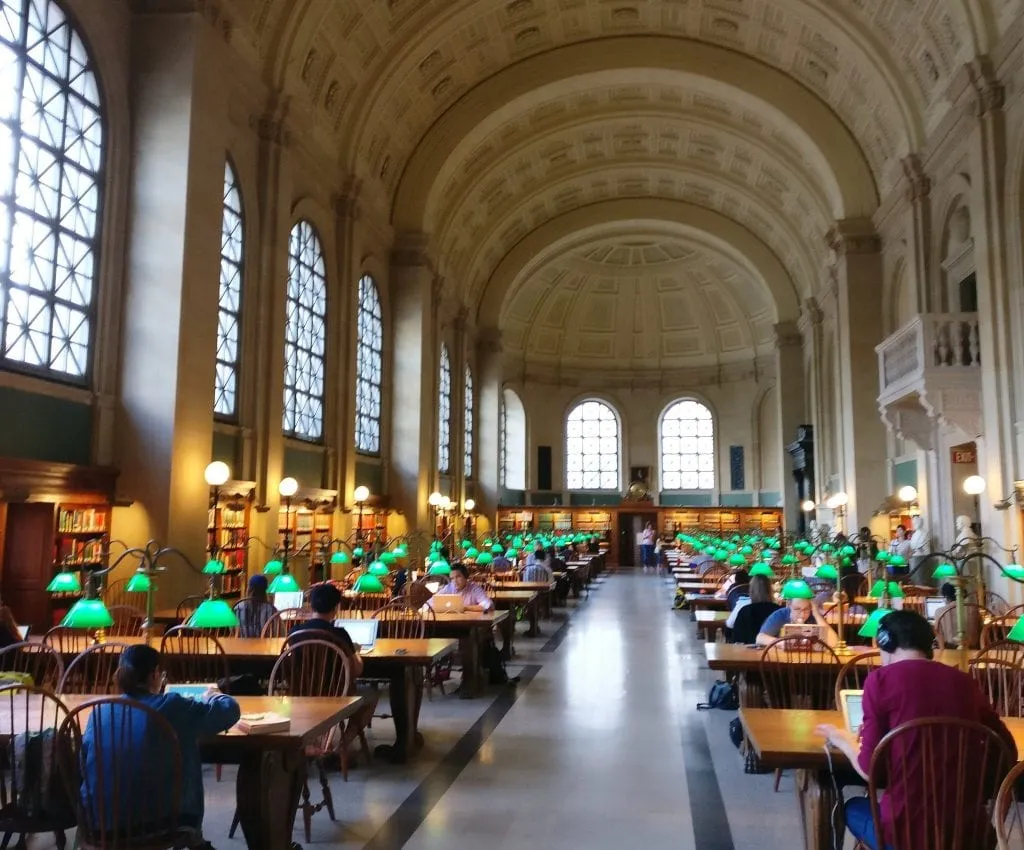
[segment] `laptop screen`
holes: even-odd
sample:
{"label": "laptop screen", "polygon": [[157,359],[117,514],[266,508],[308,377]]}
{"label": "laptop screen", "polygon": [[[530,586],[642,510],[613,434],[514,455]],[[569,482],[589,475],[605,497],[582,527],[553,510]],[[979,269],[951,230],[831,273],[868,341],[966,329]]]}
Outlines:
{"label": "laptop screen", "polygon": [[345,629],[353,642],[365,648],[373,646],[377,636],[379,621],[375,619],[336,619],[334,624]]}
{"label": "laptop screen", "polygon": [[304,599],[304,594],[301,590],[297,592],[284,592],[274,594],[273,604],[278,611],[303,607]]}
{"label": "laptop screen", "polygon": [[947,603],[944,597],[929,597],[925,599],[925,615],[928,620],[934,620],[939,612]]}
{"label": "laptop screen", "polygon": [[172,693],[196,700],[202,699],[209,690],[214,689],[218,689],[216,683],[169,683],[164,686],[165,693]]}
{"label": "laptop screen", "polygon": [[28,625],[19,625],[18,628],[19,636],[21,641],[26,641],[29,634],[30,626]]}
{"label": "laptop screen", "polygon": [[845,718],[849,730],[854,736],[859,736],[860,729],[863,723],[863,691],[849,691],[842,693],[844,720]]}

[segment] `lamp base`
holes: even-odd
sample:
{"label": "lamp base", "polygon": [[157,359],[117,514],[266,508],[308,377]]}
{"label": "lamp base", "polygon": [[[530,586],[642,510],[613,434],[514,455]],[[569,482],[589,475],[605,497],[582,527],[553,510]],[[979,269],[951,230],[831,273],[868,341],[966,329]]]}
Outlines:
{"label": "lamp base", "polygon": [[847,645],[846,641],[840,640],[833,648],[833,650],[837,656],[850,656],[855,654],[853,649]]}

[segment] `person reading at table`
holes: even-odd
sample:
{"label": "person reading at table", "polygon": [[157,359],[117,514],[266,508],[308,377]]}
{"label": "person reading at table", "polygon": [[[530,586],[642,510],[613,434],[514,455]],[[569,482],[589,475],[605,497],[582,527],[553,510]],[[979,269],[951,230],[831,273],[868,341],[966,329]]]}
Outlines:
{"label": "person reading at table", "polygon": [[750,578],[748,596],[740,598],[727,619],[725,627],[725,635],[728,642],[746,644],[754,643],[765,621],[773,614],[782,609],[773,601],[771,584],[766,576],[758,575]]}
{"label": "person reading at table", "polygon": [[[860,775],[867,781],[874,751],[884,737],[899,726],[915,719],[939,717],[961,719],[980,723],[995,732],[1006,745],[1015,760],[1017,751],[1013,737],[973,678],[954,667],[933,660],[934,632],[925,618],[909,609],[887,614],[880,623],[876,638],[882,666],[871,672],[865,681],[862,705],[863,715],[859,740],[845,728],[824,724],[816,728],[829,745],[843,752]],[[924,817],[923,796],[945,789],[955,795],[955,783],[925,783],[922,777],[920,788],[889,783],[880,805],[886,850],[893,840],[892,826],[896,818],[910,817],[915,823]],[[931,747],[928,752],[913,752],[909,742],[901,752],[891,751],[891,758],[907,762],[906,776],[923,776],[922,761],[928,759],[928,771],[942,772],[958,760],[952,741],[947,751],[941,745]],[[851,834],[872,850],[882,850],[882,844],[875,832],[869,801],[866,797],[855,797],[845,802],[845,821]],[[959,809],[954,798],[940,807],[949,818],[972,817],[971,813]],[[963,782],[981,782],[983,777],[965,777]]]}
{"label": "person reading at table", "polygon": [[[167,720],[177,736],[181,756],[180,794],[180,819],[185,847],[213,849],[203,838],[204,792],[199,740],[230,729],[240,718],[240,707],[232,697],[210,691],[199,701],[175,693],[161,694],[163,683],[160,653],[152,647],[140,644],[123,649],[115,676],[118,687],[125,696],[142,703],[158,712]],[[129,718],[124,710],[113,704],[105,704],[95,710],[89,719],[83,739],[83,793],[94,804],[105,800],[108,819],[117,811],[122,818],[130,817],[128,787],[122,767],[119,784],[114,781],[113,761],[118,757],[111,744],[120,741],[135,754],[145,751],[148,736],[145,722],[140,722],[137,716]],[[166,793],[172,782],[172,761],[157,752],[136,766],[137,781],[153,788],[154,793]],[[113,800],[122,788],[120,801]],[[129,824],[112,824],[115,829]],[[124,741],[128,734],[134,740]]]}
{"label": "person reading at table", "polygon": [[533,563],[527,564],[522,573],[522,580],[526,582],[549,583],[553,580],[553,570],[551,564],[552,557],[549,550],[543,550],[537,554]]}
{"label": "person reading at table", "polygon": [[434,595],[462,595],[464,610],[472,612],[491,612],[494,608],[494,602],[488,596],[484,588],[468,579],[468,572],[462,564],[452,564],[451,569],[451,581]]}
{"label": "person reading at table", "polygon": [[254,574],[248,580],[248,597],[239,602],[234,609],[239,621],[239,636],[246,638],[259,638],[265,625],[276,612],[275,606],[269,601],[267,593],[268,581],[264,574]]}
{"label": "person reading at table", "polygon": [[761,646],[766,646],[780,637],[784,625],[792,624],[808,624],[813,623],[824,627],[825,631],[824,640],[830,645],[834,645],[837,641],[836,633],[826,621],[816,600],[800,599],[792,599],[787,607],[781,609],[769,615],[761,626],[755,642]]}
{"label": "person reading at table", "polygon": [[315,616],[297,623],[290,629],[289,636],[298,635],[300,639],[319,639],[331,641],[337,644],[352,661],[352,673],[357,677],[363,673],[363,661],[359,653],[359,648],[352,640],[348,632],[342,627],[336,626],[334,621],[338,618],[343,594],[331,583],[322,583],[313,586],[309,593],[309,602]]}

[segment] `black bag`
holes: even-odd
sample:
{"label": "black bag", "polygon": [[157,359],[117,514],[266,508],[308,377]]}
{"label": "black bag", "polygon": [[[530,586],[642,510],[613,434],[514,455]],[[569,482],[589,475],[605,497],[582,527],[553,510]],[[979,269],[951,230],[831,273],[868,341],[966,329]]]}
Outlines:
{"label": "black bag", "polygon": [[488,683],[492,685],[500,685],[507,684],[509,680],[500,651],[493,643],[490,643],[484,648],[482,662],[488,676]]}
{"label": "black bag", "polygon": [[738,710],[738,699],[734,685],[726,681],[719,680],[714,683],[710,690],[707,702],[697,704],[697,710],[717,709],[730,710]]}
{"label": "black bag", "polygon": [[737,717],[730,721],[729,728],[729,736],[731,741],[736,748],[741,750],[744,740],[744,733],[741,720]]}

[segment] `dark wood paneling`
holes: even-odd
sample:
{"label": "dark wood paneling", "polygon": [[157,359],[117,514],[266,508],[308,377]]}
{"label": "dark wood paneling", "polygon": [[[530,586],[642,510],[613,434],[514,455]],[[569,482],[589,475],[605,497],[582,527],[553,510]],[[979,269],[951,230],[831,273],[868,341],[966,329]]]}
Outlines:
{"label": "dark wood paneling", "polygon": [[51,579],[54,538],[54,504],[40,502],[36,503],[15,503],[7,505],[4,539],[2,585],[3,603],[10,607],[17,621],[41,629],[50,626],[50,602],[45,588]]}

